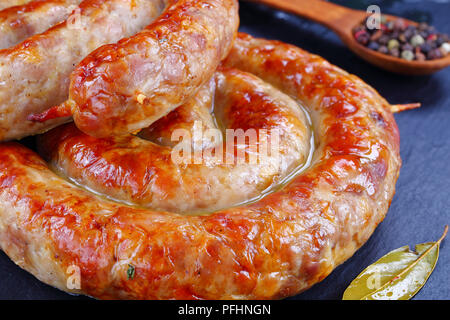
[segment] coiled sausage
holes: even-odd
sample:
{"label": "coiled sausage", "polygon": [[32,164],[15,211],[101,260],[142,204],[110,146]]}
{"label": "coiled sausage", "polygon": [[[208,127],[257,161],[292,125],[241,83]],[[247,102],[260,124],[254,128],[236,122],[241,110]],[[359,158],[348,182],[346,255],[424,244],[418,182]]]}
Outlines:
{"label": "coiled sausage", "polygon": [[[387,102],[359,79],[326,62],[321,58],[280,42],[256,39],[241,33],[224,64],[224,68],[235,68],[251,73],[304,105],[311,118],[315,139],[315,149],[310,164],[287,184],[253,203],[216,211],[207,215],[183,215],[179,213],[147,209],[110,201],[74,185],[52,172],[45,161],[33,152],[16,143],[0,144],[0,246],[17,263],[45,282],[67,291],[87,294],[98,298],[181,299],[250,299],[279,298],[295,294],[322,280],[338,265],[351,256],[369,237],[385,216],[394,193],[400,166],[398,129]],[[68,268],[73,266],[79,269],[81,277],[81,289],[67,288]],[[139,158],[132,158],[123,165],[138,163]],[[100,151],[103,139],[98,139]],[[242,116],[250,117],[247,111]]]}

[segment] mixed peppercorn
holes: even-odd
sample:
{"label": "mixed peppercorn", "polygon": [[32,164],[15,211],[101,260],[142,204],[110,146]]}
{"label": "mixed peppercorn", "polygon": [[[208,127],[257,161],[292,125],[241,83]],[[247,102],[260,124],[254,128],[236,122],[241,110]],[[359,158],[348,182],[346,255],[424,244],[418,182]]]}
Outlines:
{"label": "mixed peppercorn", "polygon": [[385,16],[381,16],[381,23],[379,29],[367,29],[365,21],[360,25],[354,28],[353,33],[356,40],[361,44],[369,48],[378,52],[407,60],[416,60],[420,61],[438,59],[443,57],[450,53],[450,45],[449,38],[447,34],[438,33],[434,27],[422,22],[417,26],[409,24],[404,20],[400,18],[395,20],[388,21]]}

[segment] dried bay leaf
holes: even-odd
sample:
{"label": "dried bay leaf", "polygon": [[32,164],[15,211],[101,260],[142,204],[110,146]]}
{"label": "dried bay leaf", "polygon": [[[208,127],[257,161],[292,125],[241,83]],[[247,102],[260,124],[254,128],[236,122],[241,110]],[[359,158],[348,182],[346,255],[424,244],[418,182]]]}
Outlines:
{"label": "dried bay leaf", "polygon": [[446,226],[443,234],[438,241],[420,244],[415,246],[415,251],[411,251],[408,245],[392,251],[384,256],[364,270],[357,277],[344,292],[343,300],[406,300],[412,298],[423,286],[434,269],[438,259],[440,242],[445,238],[448,230],[448,226]]}

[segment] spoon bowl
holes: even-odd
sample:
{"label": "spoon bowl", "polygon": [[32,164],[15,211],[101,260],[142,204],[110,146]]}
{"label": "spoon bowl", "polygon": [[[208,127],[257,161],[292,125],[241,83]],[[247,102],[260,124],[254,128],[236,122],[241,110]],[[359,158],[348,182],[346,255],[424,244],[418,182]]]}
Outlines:
{"label": "spoon bowl", "polygon": [[[361,23],[368,16],[365,11],[351,9],[328,2],[320,0],[251,0],[254,2],[265,4],[275,8],[293,13],[317,22],[333,30],[341,39],[348,48],[360,57],[370,63],[376,66],[391,72],[408,75],[424,75],[431,74],[445,68],[450,65],[450,53],[440,59],[420,61],[415,60],[411,61],[378,52],[370,49],[357,42],[353,34],[353,28]],[[395,16],[382,14],[389,20],[394,20],[400,18]],[[418,25],[418,23],[407,19],[402,18],[407,24]]]}

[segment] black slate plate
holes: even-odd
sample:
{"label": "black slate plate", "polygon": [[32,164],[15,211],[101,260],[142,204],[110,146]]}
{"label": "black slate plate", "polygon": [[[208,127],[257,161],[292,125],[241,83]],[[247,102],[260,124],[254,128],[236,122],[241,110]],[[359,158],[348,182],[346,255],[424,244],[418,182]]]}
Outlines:
{"label": "black slate plate", "polygon": [[[397,187],[397,192],[387,217],[370,239],[352,258],[338,268],[326,279],[309,290],[291,299],[340,299],[345,288],[365,267],[389,251],[404,245],[409,245],[436,240],[441,234],[445,224],[450,224],[450,67],[434,75],[422,77],[410,77],[395,75],[373,67],[357,57],[344,47],[338,38],[324,27],[298,17],[258,5],[241,2],[241,31],[247,32],[255,36],[281,40],[296,45],[321,56],[338,66],[360,77],[376,89],[392,103],[422,102],[422,109],[405,112],[396,116],[401,135],[401,153],[403,165]],[[405,0],[376,1],[372,0],[340,0],[333,2],[363,10],[371,4],[378,4],[383,12],[406,17],[412,20],[429,22],[442,32],[450,33],[450,0],[423,1]],[[0,299],[87,299],[83,297],[74,297],[45,285],[12,263],[5,254],[0,252]],[[450,243],[448,239],[442,243],[440,259],[434,272],[423,289],[416,295],[415,299],[450,299]]]}

